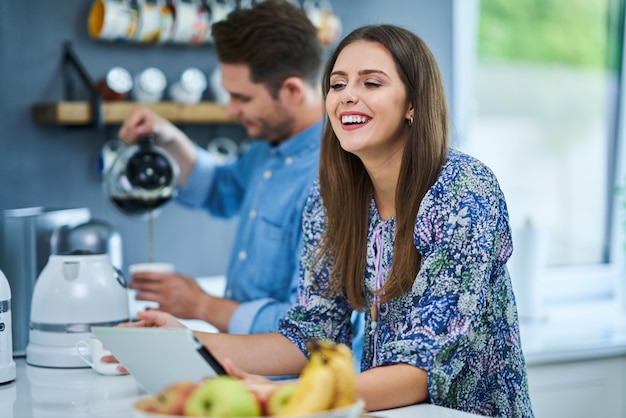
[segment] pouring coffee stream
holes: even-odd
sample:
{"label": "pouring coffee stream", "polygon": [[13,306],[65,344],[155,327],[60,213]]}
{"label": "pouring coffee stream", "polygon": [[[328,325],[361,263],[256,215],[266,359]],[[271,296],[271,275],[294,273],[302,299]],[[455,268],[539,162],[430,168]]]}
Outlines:
{"label": "pouring coffee stream", "polygon": [[121,213],[133,217],[148,220],[149,234],[149,260],[153,260],[153,227],[154,219],[168,202],[174,198],[177,192],[177,185],[179,174],[179,167],[170,155],[163,149],[155,145],[153,134],[139,138],[138,143],[127,147],[120,141],[115,141],[115,146],[108,145],[107,152],[114,154],[109,168],[105,167],[104,193],[112,203]]}

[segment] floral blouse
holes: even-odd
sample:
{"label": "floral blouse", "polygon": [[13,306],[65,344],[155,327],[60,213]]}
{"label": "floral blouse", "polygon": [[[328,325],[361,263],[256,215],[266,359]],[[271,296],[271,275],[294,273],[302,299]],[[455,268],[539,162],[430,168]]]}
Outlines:
{"label": "floral blouse", "polygon": [[[520,343],[517,310],[506,263],[512,252],[512,243],[505,198],[492,171],[475,158],[451,149],[437,181],[428,191],[419,208],[414,229],[414,243],[422,258],[420,269],[409,292],[379,307],[377,321],[373,325],[370,308],[375,302],[372,292],[381,286],[390,271],[395,230],[395,217],[382,222],[373,199],[370,206],[367,261],[365,283],[367,291],[366,330],[361,368],[365,370],[377,366],[406,363],[427,371],[430,401],[434,404],[483,415],[502,417],[533,417],[528,391],[525,362]],[[304,216],[304,244],[298,301],[281,321],[279,331],[308,355],[306,343],[310,338],[325,338],[349,344],[351,339],[350,315],[352,310],[347,300],[339,294],[327,295],[329,268],[313,270],[309,261],[323,234],[324,210],[317,182],[309,197]]]}

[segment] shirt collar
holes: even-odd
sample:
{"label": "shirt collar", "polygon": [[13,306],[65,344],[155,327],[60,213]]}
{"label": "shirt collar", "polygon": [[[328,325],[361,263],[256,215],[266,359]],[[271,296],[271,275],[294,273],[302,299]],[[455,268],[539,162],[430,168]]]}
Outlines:
{"label": "shirt collar", "polygon": [[318,150],[320,145],[322,132],[323,123],[322,119],[316,123],[292,137],[286,141],[271,149],[273,153],[275,153],[293,157],[308,154],[313,150]]}

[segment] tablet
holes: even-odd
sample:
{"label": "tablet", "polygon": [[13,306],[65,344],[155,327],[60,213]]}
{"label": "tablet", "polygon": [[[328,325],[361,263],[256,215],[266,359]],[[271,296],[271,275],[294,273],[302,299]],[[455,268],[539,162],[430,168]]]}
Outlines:
{"label": "tablet", "polygon": [[177,381],[186,380],[197,382],[204,378],[226,373],[222,366],[188,328],[142,328],[104,327],[92,326],[91,331],[128,371],[149,394],[156,394]]}

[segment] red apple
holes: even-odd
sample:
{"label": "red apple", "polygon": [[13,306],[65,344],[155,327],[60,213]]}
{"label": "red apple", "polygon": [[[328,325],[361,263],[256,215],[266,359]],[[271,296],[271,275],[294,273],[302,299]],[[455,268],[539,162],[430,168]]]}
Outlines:
{"label": "red apple", "polygon": [[279,384],[274,382],[252,383],[246,381],[246,385],[248,389],[255,397],[261,408],[262,415],[268,415],[267,405],[270,398],[273,393],[279,388]]}
{"label": "red apple", "polygon": [[[180,381],[169,386],[159,393],[152,397],[146,399],[152,400],[150,402],[146,402],[143,409],[149,412],[154,412],[162,414],[175,415],[183,415],[185,405],[189,396],[197,386],[196,383],[189,381]],[[141,409],[138,405],[135,406]]]}

